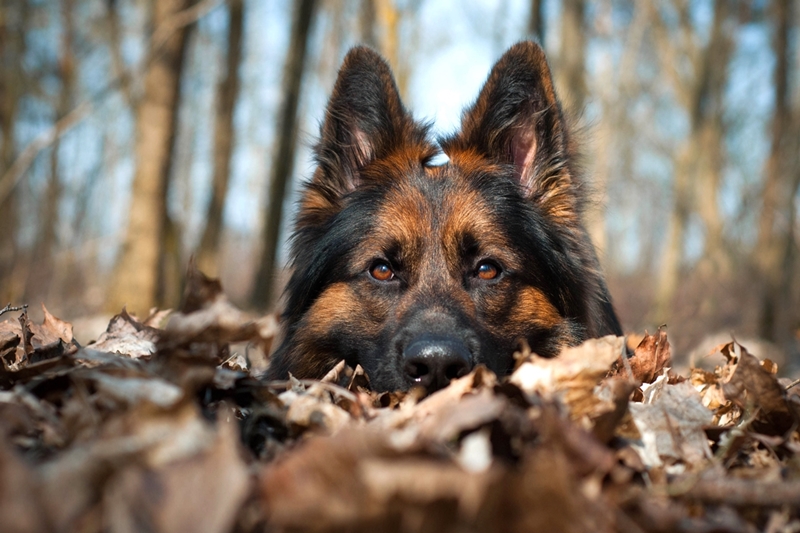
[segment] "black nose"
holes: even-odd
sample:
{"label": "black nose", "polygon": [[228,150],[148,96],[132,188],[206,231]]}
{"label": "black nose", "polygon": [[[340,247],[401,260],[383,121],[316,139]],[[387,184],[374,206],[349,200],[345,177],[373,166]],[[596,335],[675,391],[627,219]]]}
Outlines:
{"label": "black nose", "polygon": [[447,386],[452,379],[466,375],[472,368],[470,351],[462,340],[456,337],[433,335],[419,335],[410,342],[403,351],[404,370],[407,376],[415,383],[425,387],[431,392]]}

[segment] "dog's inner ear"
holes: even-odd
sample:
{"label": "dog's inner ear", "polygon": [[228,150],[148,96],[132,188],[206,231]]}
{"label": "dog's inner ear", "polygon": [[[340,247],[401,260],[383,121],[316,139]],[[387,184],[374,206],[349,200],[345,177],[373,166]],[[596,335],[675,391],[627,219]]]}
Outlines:
{"label": "dog's inner ear", "polygon": [[358,187],[365,178],[362,170],[375,160],[384,158],[397,151],[411,149],[408,153],[423,162],[434,155],[435,149],[427,138],[427,128],[415,122],[403,105],[389,66],[377,53],[367,47],[356,47],[348,53],[339,72],[333,92],[329,101],[321,131],[321,138],[317,148],[317,158],[319,166],[313,180],[331,192],[342,196]]}
{"label": "dog's inner ear", "polygon": [[512,135],[510,142],[510,153],[514,166],[514,178],[519,181],[528,195],[531,191],[533,178],[532,173],[534,161],[538,144],[535,133],[532,128],[519,127]]}
{"label": "dog's inner ear", "polygon": [[511,47],[494,66],[475,103],[464,112],[460,132],[440,141],[443,149],[457,166],[461,158],[467,162],[477,155],[496,163],[513,165],[514,176],[526,196],[539,205],[548,214],[555,217],[573,217],[577,215],[577,193],[568,152],[568,132],[554,89],[552,78],[543,52],[539,46],[531,42],[523,42]]}

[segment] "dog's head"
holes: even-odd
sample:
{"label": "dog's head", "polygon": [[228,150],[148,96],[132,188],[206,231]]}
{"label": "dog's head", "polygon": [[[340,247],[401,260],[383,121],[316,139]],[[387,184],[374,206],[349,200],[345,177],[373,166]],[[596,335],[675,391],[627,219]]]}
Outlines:
{"label": "dog's head", "polygon": [[429,164],[440,148],[429,139],[427,127],[415,121],[402,104],[388,64],[370,49],[356,47],[346,57],[330,100],[316,151],[317,169],[300,202],[292,245],[293,274],[288,286],[284,319],[285,339],[272,361],[271,376],[319,377],[341,359],[363,366],[376,389],[405,389],[419,383],[435,390],[480,363],[501,375],[510,371],[514,348],[524,339],[537,354],[553,357],[561,348],[590,336],[619,330],[592,249],[580,221],[581,200],[570,140],[543,52],[536,44],[525,42],[513,46],[494,67],[475,104],[464,113],[461,132],[439,141],[450,162],[439,167]]}

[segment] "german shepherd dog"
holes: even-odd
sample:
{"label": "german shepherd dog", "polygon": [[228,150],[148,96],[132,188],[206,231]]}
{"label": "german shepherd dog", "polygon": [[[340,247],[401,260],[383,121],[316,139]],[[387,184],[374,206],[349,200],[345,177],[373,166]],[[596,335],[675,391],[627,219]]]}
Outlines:
{"label": "german shepherd dog", "polygon": [[[301,195],[291,250],[293,273],[287,287],[283,323],[284,339],[272,359],[268,378],[320,378],[343,358],[350,366],[361,364],[375,390],[403,390],[419,384],[434,391],[481,363],[501,376],[513,369],[513,352],[524,339],[532,351],[547,358],[590,337],[622,333],[594,252],[582,222],[582,185],[573,145],[542,48],[532,42],[522,42],[511,47],[494,66],[475,103],[464,112],[460,131],[433,142],[425,124],[415,121],[402,104],[389,66],[376,52],[360,46],[347,53],[330,99],[316,150],[317,169]],[[430,162],[443,151],[450,162],[437,166]]]}

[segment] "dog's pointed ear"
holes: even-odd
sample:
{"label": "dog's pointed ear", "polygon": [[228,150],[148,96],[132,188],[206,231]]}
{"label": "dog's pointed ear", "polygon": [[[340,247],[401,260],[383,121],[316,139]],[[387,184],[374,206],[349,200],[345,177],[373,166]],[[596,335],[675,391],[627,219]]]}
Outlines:
{"label": "dog's pointed ear", "polygon": [[427,128],[417,123],[403,105],[394,79],[389,66],[379,54],[367,47],[356,47],[348,52],[340,69],[321,129],[321,137],[316,149],[318,167],[312,182],[312,190],[319,194],[311,194],[317,201],[336,204],[340,197],[358,187],[364,179],[362,170],[375,160],[387,157],[398,149],[419,148],[412,153],[423,163],[434,155],[435,149],[427,138]]}
{"label": "dog's pointed ear", "polygon": [[572,218],[578,215],[578,198],[566,124],[555,92],[552,78],[543,50],[533,42],[521,42],[510,48],[494,66],[475,103],[463,113],[461,132],[441,141],[443,150],[456,165],[462,157],[466,161],[477,156],[487,158],[496,163],[512,165],[514,176],[527,196],[551,216]]}

